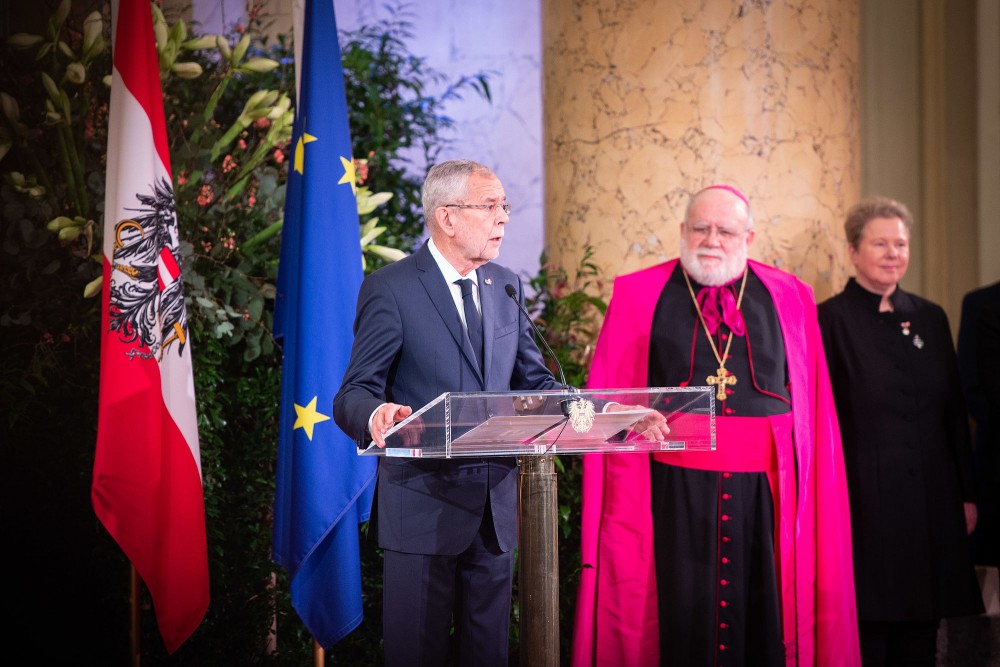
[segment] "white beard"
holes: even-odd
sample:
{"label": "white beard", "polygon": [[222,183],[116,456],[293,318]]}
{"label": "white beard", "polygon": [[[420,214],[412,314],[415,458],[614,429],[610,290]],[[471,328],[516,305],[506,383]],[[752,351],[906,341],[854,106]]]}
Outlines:
{"label": "white beard", "polygon": [[[682,240],[680,246],[680,261],[683,267],[694,280],[704,286],[718,286],[726,284],[735,280],[743,274],[747,264],[747,246],[742,245],[727,255],[720,249],[708,249],[704,248],[692,249]],[[711,268],[703,266],[701,259],[701,255],[722,259],[721,263]]]}

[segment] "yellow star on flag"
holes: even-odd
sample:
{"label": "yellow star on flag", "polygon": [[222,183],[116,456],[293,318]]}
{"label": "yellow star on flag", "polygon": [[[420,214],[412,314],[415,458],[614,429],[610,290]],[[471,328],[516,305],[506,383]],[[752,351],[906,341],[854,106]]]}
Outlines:
{"label": "yellow star on flag", "polygon": [[304,145],[317,140],[317,137],[310,135],[307,133],[303,132],[296,143],[294,155],[294,170],[301,174],[304,174]]}
{"label": "yellow star on flag", "polygon": [[314,426],[318,423],[329,420],[330,417],[321,413],[316,410],[317,397],[315,395],[309,404],[304,407],[294,404],[297,417],[292,430],[303,428],[309,440],[312,441]]}
{"label": "yellow star on flag", "polygon": [[355,168],[353,160],[348,159],[341,156],[340,159],[345,169],[345,173],[338,182],[338,185],[348,183],[352,186],[352,191],[356,197],[357,192]]}

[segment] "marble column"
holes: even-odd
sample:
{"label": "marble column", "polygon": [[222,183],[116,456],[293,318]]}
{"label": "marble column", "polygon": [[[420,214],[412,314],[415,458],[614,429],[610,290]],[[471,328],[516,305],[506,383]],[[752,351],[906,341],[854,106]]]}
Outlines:
{"label": "marble column", "polygon": [[602,272],[604,297],[609,296],[613,275],[643,268],[676,256],[687,193],[713,183],[735,184],[750,197],[758,231],[750,256],[794,273],[813,285],[819,301],[839,291],[849,274],[842,225],[844,211],[859,198],[860,164],[858,41],[858,0],[544,0],[543,5],[543,72],[546,185],[546,244],[553,262],[572,271],[587,244],[595,248],[594,260]]}

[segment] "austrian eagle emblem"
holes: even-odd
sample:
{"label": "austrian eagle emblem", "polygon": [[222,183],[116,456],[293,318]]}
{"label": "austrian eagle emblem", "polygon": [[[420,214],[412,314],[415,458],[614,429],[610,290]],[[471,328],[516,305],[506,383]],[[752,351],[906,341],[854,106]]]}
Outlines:
{"label": "austrian eagle emblem", "polygon": [[121,220],[114,227],[114,244],[109,304],[110,330],[116,332],[124,343],[135,343],[149,350],[142,353],[159,360],[172,344],[177,343],[178,354],[182,355],[188,339],[188,327],[179,262],[179,238],[173,190],[169,180],[162,178],[153,185],[151,194],[136,193],[140,205],[134,218]]}

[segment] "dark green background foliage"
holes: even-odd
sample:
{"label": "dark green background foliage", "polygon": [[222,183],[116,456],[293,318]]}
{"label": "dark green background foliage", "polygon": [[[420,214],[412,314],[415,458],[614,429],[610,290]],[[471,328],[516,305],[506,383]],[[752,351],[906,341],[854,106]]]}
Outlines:
{"label": "dark green background foliage", "polygon": [[[425,60],[408,53],[405,42],[412,37],[412,14],[407,5],[393,9],[390,19],[343,34],[341,40],[349,118],[355,157],[368,159],[371,176],[367,186],[374,191],[390,191],[394,196],[380,213],[380,219],[391,227],[379,242],[392,247],[411,248],[423,231],[422,219],[413,213],[421,207],[422,166],[434,164],[440,152],[449,145],[449,131],[454,121],[444,112],[448,101],[458,99],[467,92],[474,92],[489,101],[488,79],[484,72],[450,81],[427,65]],[[440,87],[444,92],[433,93]]]}
{"label": "dark green background foliage", "polygon": [[[64,18],[26,15],[24,27],[7,18],[5,39],[17,31],[41,34],[46,44],[64,41],[74,57],[57,47],[0,48],[0,92],[8,94],[0,124],[0,144],[9,141],[12,149],[0,159],[0,391],[5,533],[15,576],[10,577],[14,617],[7,627],[20,646],[39,662],[77,656],[95,664],[127,664],[129,564],[93,514],[89,494],[95,442],[99,368],[100,298],[83,298],[85,287],[100,276],[108,91],[101,78],[110,73],[110,48],[85,56],[86,79],[76,84],[63,77],[68,63],[81,60],[84,18],[94,9],[104,14],[104,41],[109,42],[106,2],[78,0]],[[281,126],[281,94],[295,99],[290,39],[269,44],[254,36],[245,55],[230,59],[216,49],[182,50],[172,58],[201,65],[203,75],[187,79],[170,72],[171,57],[160,57],[193,350],[210,567],[211,603],[203,624],[172,657],[164,652],[147,595],[141,598],[142,662],[147,665],[311,665],[312,642],[291,606],[287,573],[271,562],[271,532],[282,355],[270,336],[286,175],[291,156],[288,128]],[[368,161],[367,189],[394,195],[376,214],[387,229],[377,243],[411,252],[423,231],[419,197],[425,164],[433,163],[450,138],[446,103],[469,91],[489,101],[488,74],[478,73],[450,82],[406,50],[412,10],[401,5],[387,22],[341,35],[354,154]],[[547,265],[530,281],[532,314],[566,367],[569,384],[583,385],[595,326],[603,310],[589,253],[573,275]],[[365,526],[360,527],[366,617],[360,627],[326,653],[328,664],[378,664],[381,659],[381,555]],[[579,456],[560,459],[560,543],[562,658],[567,661],[579,560]],[[41,71],[47,71],[65,97],[65,113],[48,119]],[[268,103],[272,118],[241,122],[247,100],[260,90],[275,91]],[[225,37],[233,47],[244,34],[257,35],[266,18],[252,2],[249,23]],[[244,67],[252,58],[272,58],[279,66],[262,73]],[[517,661],[516,598],[511,661]],[[70,232],[47,227],[59,215]],[[170,33],[182,43],[181,27],[174,21]],[[384,262],[369,256],[369,271]],[[7,101],[17,101],[13,117]]]}

